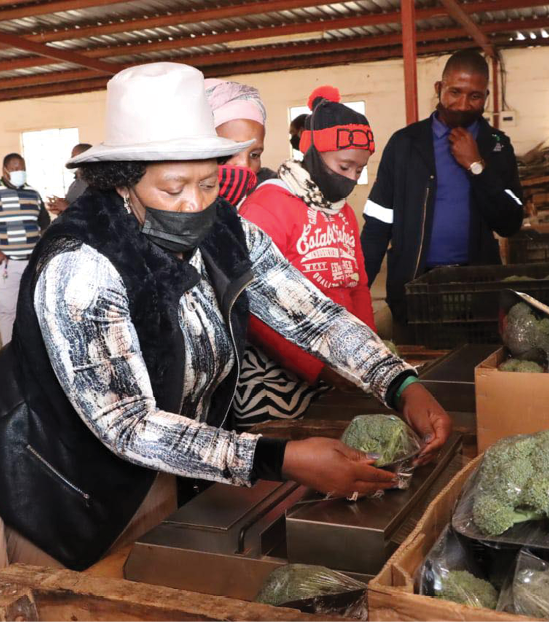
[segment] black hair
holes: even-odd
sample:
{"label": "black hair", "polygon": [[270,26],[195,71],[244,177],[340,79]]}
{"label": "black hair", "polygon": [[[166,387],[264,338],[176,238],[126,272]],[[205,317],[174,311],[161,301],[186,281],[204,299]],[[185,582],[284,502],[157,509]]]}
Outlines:
{"label": "black hair", "polygon": [[297,132],[304,128],[306,118],[310,115],[304,113],[294,118],[291,122],[291,126],[293,126]]}
{"label": "black hair", "polygon": [[125,187],[133,187],[139,182],[145,173],[148,162],[138,161],[108,161],[102,162],[84,163],[80,165],[81,177],[90,187],[100,190],[108,190]]}
{"label": "black hair", "polygon": [[459,70],[463,70],[469,73],[480,74],[488,81],[489,79],[489,71],[488,64],[483,56],[474,50],[460,50],[452,55],[448,60],[443,71],[443,77],[451,71]]}
{"label": "black hair", "polygon": [[14,152],[9,154],[8,154],[4,157],[3,162],[3,167],[7,167],[7,166],[11,160],[18,159],[24,162],[24,158],[19,154]]}

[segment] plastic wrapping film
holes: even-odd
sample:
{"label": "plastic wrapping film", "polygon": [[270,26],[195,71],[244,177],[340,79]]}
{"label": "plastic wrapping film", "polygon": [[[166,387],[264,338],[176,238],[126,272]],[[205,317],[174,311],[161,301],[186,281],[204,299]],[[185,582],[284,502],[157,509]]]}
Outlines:
{"label": "plastic wrapping film", "polygon": [[549,429],[535,434],[506,437],[488,448],[480,465],[467,481],[453,515],[452,524],[455,530],[462,535],[481,541],[490,546],[501,548],[528,546],[549,550]]}
{"label": "plastic wrapping film", "polygon": [[522,549],[516,558],[516,564],[512,567],[509,578],[500,594],[497,609],[504,612],[522,615],[531,618],[549,619],[549,564],[545,561],[527,549]]}
{"label": "plastic wrapping film", "polygon": [[323,614],[336,613],[345,617],[366,620],[368,615],[366,596],[367,585],[344,574],[322,566],[301,564],[287,564],[276,569],[269,575],[255,599],[256,602],[278,606],[283,606],[296,608],[302,611]]}
{"label": "plastic wrapping film", "polygon": [[421,449],[421,442],[416,433],[400,418],[394,415],[373,414],[375,415],[361,415],[354,418],[344,432],[341,439],[346,445],[372,455],[379,456],[374,464],[375,467],[382,468],[394,472],[398,477],[397,489],[406,489],[410,486],[414,459],[419,453]]}
{"label": "plastic wrapping film", "polygon": [[500,297],[500,331],[503,343],[515,359],[526,361],[532,361],[547,367],[549,360],[549,308],[530,296],[511,290],[504,290]]}
{"label": "plastic wrapping film", "polygon": [[423,564],[419,567],[416,579],[417,590],[420,594],[454,602],[473,607],[495,609],[498,601],[498,590],[490,583],[471,543],[454,532],[451,525],[447,525],[426,557]]}

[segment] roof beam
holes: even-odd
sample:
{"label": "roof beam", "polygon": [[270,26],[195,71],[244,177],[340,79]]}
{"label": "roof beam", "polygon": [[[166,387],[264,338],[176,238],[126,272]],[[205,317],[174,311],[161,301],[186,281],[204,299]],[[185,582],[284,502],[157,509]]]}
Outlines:
{"label": "roof beam", "polygon": [[[82,9],[115,4],[122,4],[130,2],[132,0],[115,0],[115,3],[111,0],[58,0],[51,2],[45,2],[13,9],[4,9],[0,10],[0,21],[3,21],[50,14],[72,10],[78,10]],[[21,4],[22,0],[17,0],[14,2],[0,0],[0,6],[7,4],[11,6],[17,4]]]}
{"label": "roof beam", "polygon": [[479,27],[463,9],[456,0],[440,0],[448,13],[455,21],[462,25],[467,33],[483,50],[490,58],[496,58],[497,56],[495,49],[486,36],[480,29]]}
{"label": "roof beam", "polygon": [[[393,47],[370,50],[359,50],[328,54],[310,56],[305,59],[301,58],[284,59],[273,61],[257,61],[235,66],[225,65],[209,68],[204,71],[205,77],[217,77],[273,71],[282,71],[292,69],[300,69],[318,66],[331,66],[339,64],[343,64],[381,60],[391,58],[402,58],[402,50],[400,46],[391,46]],[[469,39],[459,41],[447,42],[438,42],[418,45],[417,50],[418,55],[429,55],[452,52],[458,49],[478,48],[477,43]],[[507,45],[503,38],[500,43],[510,48],[519,48],[524,47],[525,42],[518,42]],[[547,38],[541,45],[548,46],[549,40]]]}
{"label": "roof beam", "polygon": [[[240,74],[247,74],[265,71],[278,71],[319,66],[330,66],[350,63],[363,62],[402,57],[402,49],[399,44],[388,48],[354,50],[329,54],[318,54],[302,58],[290,58],[275,60],[252,61],[238,65],[225,65],[208,67],[204,72],[207,77],[219,77]],[[13,88],[5,89],[1,88],[8,81],[0,81],[0,102],[5,101],[45,96],[59,94],[67,94],[97,90],[105,88],[108,77],[66,83],[52,84],[27,88]],[[476,43],[470,39],[458,41],[438,41],[418,46],[418,54],[423,55],[449,52],[458,49],[478,47]],[[532,43],[528,41],[509,44],[506,36],[496,38],[496,42],[511,48],[521,48]],[[538,45],[549,45],[549,40],[539,41]]]}
{"label": "roof beam", "polygon": [[[358,17],[324,21],[320,23],[314,22],[301,25],[297,24],[271,28],[263,28],[250,31],[243,31],[223,33],[216,35],[207,35],[198,39],[186,37],[167,39],[140,44],[103,47],[83,52],[91,58],[102,58],[142,53],[149,51],[160,51],[174,49],[181,49],[230,41],[235,41],[307,32],[316,32],[320,27],[323,31],[344,28],[350,28],[365,25],[365,18]],[[524,20],[520,19],[510,21],[485,23],[479,26],[483,33],[488,34],[495,32],[518,30],[529,28],[538,28],[549,27],[549,18],[532,18]],[[463,28],[446,28],[417,31],[418,40],[426,41],[441,38],[458,38],[463,36]],[[362,38],[371,46],[387,45],[400,42],[401,34],[370,36]]]}
{"label": "roof beam", "polygon": [[43,85],[17,89],[0,90],[0,101],[6,101],[18,99],[24,99],[36,97],[42,97],[50,95],[62,95],[104,89],[108,80],[108,77],[97,77],[90,80],[77,81],[66,83]]}
{"label": "roof beam", "polygon": [[[206,11],[186,12],[150,18],[104,24],[44,32],[24,36],[32,41],[47,42],[82,38],[157,28],[174,25],[234,17],[225,13],[228,9],[211,9]],[[383,12],[352,16],[358,26],[373,26],[400,22],[400,11]],[[269,4],[269,11],[282,11],[281,2],[272,1],[268,3],[249,2],[231,7],[232,10],[240,9],[240,15],[248,15],[266,12],[265,6]],[[468,14],[496,10],[493,0],[471,1],[461,7]],[[327,31],[329,22],[338,20],[308,22],[304,24],[292,24],[294,33],[310,32],[313,24],[315,30],[322,29]],[[424,9],[416,9],[416,20],[423,20],[447,15],[441,6]],[[524,0],[498,0],[498,10],[524,8]],[[194,45],[208,44],[222,41],[222,35],[206,35],[193,38]],[[547,0],[528,0],[528,6],[539,6],[547,4]],[[317,6],[324,3],[300,1],[300,8],[308,6]],[[267,33],[265,28],[260,36],[274,36],[274,32]],[[254,38],[253,31],[245,31],[247,38]],[[219,41],[213,38],[219,36]],[[285,8],[299,8],[295,6]],[[0,12],[0,19],[4,12]]]}
{"label": "roof beam", "polygon": [[[186,46],[192,40],[187,37],[171,41],[167,40],[146,44],[141,44],[130,46],[105,47],[83,52],[81,55],[90,58],[105,58],[116,55],[133,54],[149,51],[180,49]],[[482,24],[479,28],[486,34],[533,28],[549,28],[549,18],[530,19],[499,22],[493,22]],[[386,35],[372,36],[349,40],[350,47],[381,47],[400,43],[401,39],[400,33]],[[6,71],[48,65],[52,63],[51,59],[32,56],[25,57],[7,61],[0,61],[0,71]],[[425,42],[446,39],[455,39],[463,36],[463,28],[445,28],[417,31],[417,40]],[[182,57],[176,60],[185,61],[192,63],[201,56],[190,56],[188,58]],[[269,29],[271,34],[280,34],[279,28]],[[293,46],[289,48],[292,52],[298,53],[297,46]],[[312,44],[303,45],[307,54]],[[230,55],[230,59],[234,59],[234,53],[223,53],[226,57]],[[327,24],[342,21],[338,19],[323,23]],[[334,44],[341,49],[345,49],[343,42],[339,45]],[[264,28],[257,31],[263,35]],[[237,37],[243,33],[232,33]],[[248,34],[244,33],[244,38],[249,38]],[[216,63],[216,57],[211,62]],[[265,48],[261,53],[270,49]],[[316,24],[314,29],[318,30]]]}
{"label": "roof beam", "polygon": [[94,79],[98,77],[96,72],[88,70],[77,70],[73,71],[66,71],[44,72],[35,75],[4,79],[1,82],[0,92],[9,89],[34,86],[44,84],[48,84],[68,82],[79,80],[83,80]]}
{"label": "roof beam", "polygon": [[[240,4],[194,11],[189,10],[165,16],[170,21],[159,25],[190,23],[228,18],[240,17],[248,15],[279,11],[328,4],[327,0],[321,2],[310,0],[265,0],[261,2],[248,2]],[[76,9],[88,8],[98,6],[124,4],[132,0],[84,0],[57,0],[57,1],[19,8],[0,11],[0,21],[11,20],[31,16],[48,14]],[[138,28],[147,28],[146,23],[154,20],[139,19],[142,25]],[[97,30],[98,26],[91,26],[90,30]],[[130,22],[123,22],[127,27]],[[74,29],[78,34],[81,29]]]}
{"label": "roof beam", "polygon": [[58,61],[67,62],[82,66],[103,74],[113,75],[125,67],[117,64],[111,64],[100,60],[92,59],[72,51],[64,50],[42,44],[29,41],[20,37],[4,33],[0,33],[0,43],[19,49],[50,59]]}

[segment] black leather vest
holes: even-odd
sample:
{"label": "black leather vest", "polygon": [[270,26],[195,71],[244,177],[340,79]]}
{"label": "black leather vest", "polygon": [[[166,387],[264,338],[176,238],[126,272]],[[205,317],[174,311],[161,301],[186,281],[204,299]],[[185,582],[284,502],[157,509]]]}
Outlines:
{"label": "black leather vest", "polygon": [[[69,568],[83,569],[94,563],[107,551],[129,522],[153,483],[156,473],[133,464],[115,455],[96,438],[75,412],[56,379],[43,342],[33,303],[36,280],[48,260],[60,252],[88,244],[107,257],[123,279],[129,297],[131,317],[138,336],[158,407],[169,412],[179,412],[183,387],[184,359],[183,336],[179,327],[178,312],[180,296],[199,281],[199,276],[192,266],[163,251],[141,234],[136,218],[126,213],[118,193],[89,190],[48,229],[35,250],[22,280],[12,342],[0,352],[0,512],[5,522]],[[247,297],[242,292],[251,278],[250,263],[241,224],[233,207],[218,198],[216,224],[200,248],[220,306],[233,338],[238,361],[244,349],[248,315]],[[231,419],[228,412],[238,377],[236,366],[213,394],[208,420],[211,425],[230,427]]]}

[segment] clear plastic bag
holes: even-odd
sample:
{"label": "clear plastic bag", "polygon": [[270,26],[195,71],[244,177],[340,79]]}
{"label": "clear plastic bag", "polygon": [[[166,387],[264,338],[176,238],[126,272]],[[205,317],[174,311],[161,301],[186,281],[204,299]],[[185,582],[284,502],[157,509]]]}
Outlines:
{"label": "clear plastic bag", "polygon": [[320,613],[337,613],[346,617],[361,619],[367,619],[366,584],[356,580],[344,574],[322,566],[301,564],[287,564],[276,569],[269,575],[255,599],[256,602],[278,606],[293,607],[305,612]]}
{"label": "clear plastic bag", "polygon": [[538,548],[549,548],[549,429],[532,435],[520,435],[504,438],[488,448],[479,467],[471,476],[465,486],[453,515],[452,524],[457,532],[467,537],[479,540],[496,547],[510,547],[532,546]]}
{"label": "clear plastic bag", "polygon": [[413,459],[420,453],[421,445],[419,437],[402,419],[394,415],[373,414],[357,416],[351,422],[342,435],[341,441],[349,446],[369,454],[374,454],[380,456],[373,465],[391,471],[398,475],[398,489],[405,489],[409,487],[413,469]]}
{"label": "clear plastic bag", "polygon": [[481,563],[471,543],[454,532],[450,525],[447,525],[426,557],[424,563],[420,566],[416,580],[417,589],[420,594],[454,602],[473,607],[495,609],[498,601],[498,593],[495,587],[488,581]]}
{"label": "clear plastic bag", "polygon": [[501,591],[497,607],[498,611],[504,611],[510,613],[522,615],[531,618],[549,619],[549,564],[545,561],[527,549],[522,549],[518,555],[516,562],[510,574],[508,582]]}
{"label": "clear plastic bag", "polygon": [[525,361],[532,361],[546,367],[549,359],[549,307],[526,294],[505,289],[500,296],[500,331],[503,343],[514,358]]}

